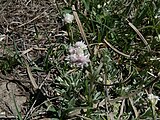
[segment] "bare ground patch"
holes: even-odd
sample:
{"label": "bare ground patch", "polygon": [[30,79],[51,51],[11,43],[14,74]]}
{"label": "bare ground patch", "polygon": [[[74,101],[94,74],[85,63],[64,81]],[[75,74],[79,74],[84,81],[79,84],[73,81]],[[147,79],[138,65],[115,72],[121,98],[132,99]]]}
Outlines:
{"label": "bare ground patch", "polygon": [[[13,100],[13,96],[15,96],[16,105],[24,117],[28,112],[30,110],[29,106],[34,103],[35,96],[40,93],[36,91],[31,83],[30,78],[28,74],[24,60],[28,62],[30,68],[33,72],[31,73],[35,80],[38,86],[42,85],[42,81],[46,80],[50,81],[53,77],[51,74],[47,75],[43,70],[39,70],[39,72],[33,70],[40,69],[36,66],[43,66],[43,62],[46,52],[47,48],[50,44],[55,42],[55,35],[59,33],[59,28],[62,26],[57,22],[59,13],[57,6],[61,6],[61,2],[57,2],[50,0],[38,0],[34,1],[30,0],[29,1],[23,0],[0,0],[0,35],[5,35],[4,39],[0,43],[0,68],[1,72],[0,83],[0,118],[4,116],[12,116],[17,114]],[[36,103],[36,106],[44,101],[43,99],[40,103]],[[53,69],[49,73],[55,72]],[[48,82],[45,82],[46,85],[49,86]]]}

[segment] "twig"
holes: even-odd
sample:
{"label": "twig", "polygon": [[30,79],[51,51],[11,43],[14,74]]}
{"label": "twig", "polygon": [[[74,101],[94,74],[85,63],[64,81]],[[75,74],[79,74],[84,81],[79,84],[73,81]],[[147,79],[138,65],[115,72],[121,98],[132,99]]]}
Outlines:
{"label": "twig", "polygon": [[38,88],[38,87],[37,83],[36,83],[31,71],[31,70],[28,63],[26,59],[26,56],[22,54],[21,55],[24,59],[24,63],[25,63],[28,75],[33,86],[36,91]]}
{"label": "twig", "polygon": [[37,101],[37,99],[35,99],[35,100],[31,107],[25,116],[23,120],[27,120],[27,119],[31,112],[34,107],[34,106]]}
{"label": "twig", "polygon": [[8,5],[11,1],[12,0],[7,0],[7,2],[4,7],[0,10],[0,15],[3,11]]}
{"label": "twig", "polygon": [[130,97],[129,96],[129,100],[133,109],[136,119],[138,118],[139,114],[135,106],[134,105],[133,99]]}
{"label": "twig", "polygon": [[30,81],[23,80],[9,77],[7,77],[1,73],[0,72],[0,76],[1,80],[7,80],[11,82],[17,82],[15,81],[19,82],[17,81],[25,83],[30,83]]}
{"label": "twig", "polygon": [[45,51],[47,49],[45,48],[41,48],[35,47],[37,48],[32,47],[28,49],[24,51],[23,50],[21,55],[24,55],[33,50]]}
{"label": "twig", "polygon": [[0,120],[6,120],[4,119],[9,120],[9,119],[12,120],[17,120],[19,118],[15,116],[1,116],[0,114]]}
{"label": "twig", "polygon": [[130,21],[126,19],[126,20],[130,26],[131,28],[132,26],[132,28],[138,35],[144,43],[147,48],[148,52],[152,51],[151,50],[151,49],[148,43],[143,36],[139,31]]}
{"label": "twig", "polygon": [[40,14],[34,18],[25,23],[22,24],[16,27],[18,28],[22,27],[32,22],[37,19],[46,12],[49,8],[45,10]]}
{"label": "twig", "polygon": [[22,55],[24,55],[29,52],[33,50],[32,46],[31,48],[28,49],[22,52]]}
{"label": "twig", "polygon": [[36,83],[34,78],[31,72],[31,70],[27,61],[25,60],[24,60],[26,65],[28,74],[32,84],[35,89],[38,89],[38,87],[37,83]]}
{"label": "twig", "polygon": [[88,47],[88,49],[91,55],[91,53],[92,53],[87,39],[86,36],[86,35],[83,28],[80,20],[77,13],[74,5],[72,7],[74,18],[75,16],[76,21],[78,26],[83,39],[84,39]]}
{"label": "twig", "polygon": [[[47,76],[44,80],[38,88],[38,86],[35,82],[34,78],[32,78],[34,76],[30,75],[32,76],[29,75],[31,78],[30,78],[33,85],[36,90],[39,89],[40,91],[42,87],[45,82],[49,77],[50,75],[50,71]],[[31,107],[27,113],[24,119],[25,120],[27,119],[30,114],[32,114],[32,113],[34,110],[34,105],[36,104],[37,100],[36,98],[35,100]],[[40,97],[38,93],[37,99],[39,97]],[[28,73],[30,73],[29,71]],[[27,65],[27,64],[26,63],[26,65]],[[27,70],[28,70],[28,69],[27,68]]]}
{"label": "twig", "polygon": [[119,54],[129,58],[131,58],[131,56],[121,52],[115,48],[108,42],[104,39],[104,42],[112,49],[116,52],[119,53]]}
{"label": "twig", "polygon": [[125,99],[123,99],[121,107],[119,117],[118,115],[118,120],[120,120],[121,115],[122,116],[125,103]]}
{"label": "twig", "polygon": [[44,84],[45,83],[48,78],[49,80],[50,74],[50,70],[43,82],[40,84],[39,89],[41,89]]}

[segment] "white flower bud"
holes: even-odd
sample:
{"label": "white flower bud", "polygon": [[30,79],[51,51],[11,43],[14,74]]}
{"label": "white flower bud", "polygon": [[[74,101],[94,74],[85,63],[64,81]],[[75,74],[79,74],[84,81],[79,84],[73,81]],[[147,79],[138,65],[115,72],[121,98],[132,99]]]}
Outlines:
{"label": "white flower bud", "polygon": [[99,3],[97,6],[98,10],[99,9],[102,7]]}
{"label": "white flower bud", "polygon": [[74,16],[68,13],[64,15],[64,21],[67,23],[72,23],[72,22],[74,18]]}
{"label": "white flower bud", "polygon": [[159,99],[159,97],[152,94],[148,94],[148,98],[154,106],[155,105],[156,105]]}
{"label": "white flower bud", "polygon": [[75,47],[80,48],[83,50],[87,49],[87,45],[85,45],[81,40],[80,42],[76,42],[75,45]]}

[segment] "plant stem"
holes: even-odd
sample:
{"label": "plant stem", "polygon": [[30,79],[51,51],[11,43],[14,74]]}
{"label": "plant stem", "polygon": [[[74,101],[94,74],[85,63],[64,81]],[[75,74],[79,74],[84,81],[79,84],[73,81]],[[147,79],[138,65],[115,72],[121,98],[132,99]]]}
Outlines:
{"label": "plant stem", "polygon": [[93,100],[92,96],[93,98],[92,92],[93,94],[94,80],[94,73],[92,63],[90,63],[91,73],[89,84],[89,89],[88,93],[89,91],[88,96],[88,104],[89,108],[87,110],[87,116],[90,116],[91,110],[90,108],[94,107],[93,106]]}

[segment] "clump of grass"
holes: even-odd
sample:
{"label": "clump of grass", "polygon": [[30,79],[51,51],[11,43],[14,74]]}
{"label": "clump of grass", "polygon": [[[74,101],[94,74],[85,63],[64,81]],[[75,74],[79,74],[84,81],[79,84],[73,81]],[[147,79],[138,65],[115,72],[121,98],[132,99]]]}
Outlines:
{"label": "clump of grass", "polygon": [[[80,76],[79,78],[81,81],[72,88],[77,90],[79,85],[83,88],[83,92],[81,92],[80,96],[83,96],[84,101],[82,100],[84,103],[78,104],[78,107],[85,105],[86,108],[81,108],[81,111],[76,114],[75,117],[81,117],[79,118],[88,117],[85,119],[126,119],[130,118],[134,119],[147,118],[151,118],[156,119],[159,113],[152,110],[153,114],[148,114],[148,117],[143,114],[149,111],[150,105],[145,97],[152,93],[159,95],[158,93],[156,94],[158,84],[159,75],[155,73],[159,73],[157,62],[151,59],[158,54],[158,49],[151,46],[159,44],[157,36],[159,35],[159,28],[154,24],[158,24],[159,17],[157,20],[156,14],[158,14],[158,6],[159,2],[155,1],[134,1],[126,3],[123,1],[90,1],[84,0],[82,1],[77,1],[81,4],[76,5],[76,12],[78,13],[79,21],[82,25],[82,28],[79,24],[77,18],[71,25],[75,28],[79,29],[79,33],[77,30],[71,32],[73,37],[75,33],[78,37],[73,40],[77,41],[80,39],[87,40],[88,47],[93,51],[90,58],[91,62],[89,66],[82,69],[83,73],[80,74],[87,73],[82,81]],[[70,4],[68,1],[68,9],[70,9],[72,5],[77,2],[73,0]],[[73,75],[82,70],[78,68],[71,68],[77,70],[73,71]],[[76,108],[76,102],[72,103],[73,112]],[[70,97],[71,101],[76,101],[76,98]],[[66,83],[73,81],[68,79]],[[85,38],[83,35],[83,30],[85,34]],[[61,78],[61,82],[65,80]],[[143,103],[147,103],[144,107]],[[152,42],[156,40],[158,42]],[[71,73],[69,77],[72,77]],[[153,39],[149,38],[152,36]],[[67,86],[71,86],[70,84]]]}

